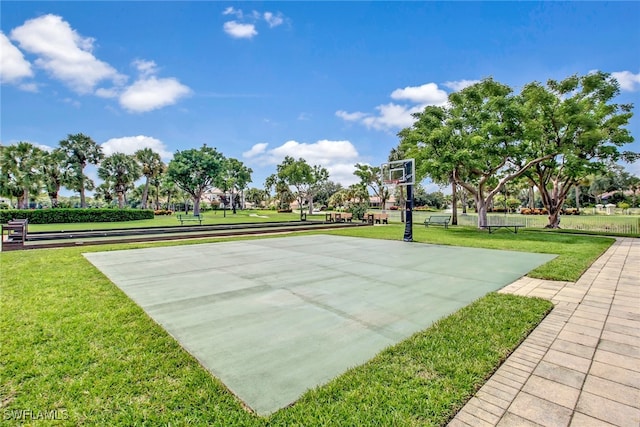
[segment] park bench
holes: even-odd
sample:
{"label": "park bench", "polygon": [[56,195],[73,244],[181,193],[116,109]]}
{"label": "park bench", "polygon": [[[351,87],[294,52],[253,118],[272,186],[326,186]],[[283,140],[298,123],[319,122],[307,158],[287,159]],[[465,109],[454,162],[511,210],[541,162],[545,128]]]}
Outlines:
{"label": "park bench", "polygon": [[325,214],[325,221],[332,222],[352,222],[352,217],[353,217],[352,213],[346,212],[328,212],[326,213]]}
{"label": "park bench", "polygon": [[[13,219],[2,225],[0,238],[2,241],[2,250],[11,250],[22,249],[27,238],[28,220],[26,219]],[[6,233],[6,240],[5,237],[5,231]]]}
{"label": "park bench", "polygon": [[444,228],[448,228],[449,223],[451,220],[451,216],[437,215],[432,215],[424,221],[425,227],[427,227],[430,225],[440,225],[446,227]]}
{"label": "park bench", "polygon": [[177,218],[183,226],[185,222],[196,222],[196,221],[201,225],[204,218],[202,215],[195,215],[191,216],[179,214],[175,216],[177,217]]}
{"label": "park bench", "polygon": [[523,224],[501,224],[499,225],[486,225],[482,228],[484,228],[488,230],[490,234],[497,229],[499,229],[504,228],[509,230],[510,232],[512,228],[514,234],[517,234],[518,229],[526,226]]}
{"label": "park bench", "polygon": [[352,222],[353,214],[348,212],[341,212],[336,214],[336,217],[335,221],[338,222]]}
{"label": "park bench", "polygon": [[365,213],[363,216],[363,222],[367,222],[371,224],[388,224],[388,214],[386,213]]}

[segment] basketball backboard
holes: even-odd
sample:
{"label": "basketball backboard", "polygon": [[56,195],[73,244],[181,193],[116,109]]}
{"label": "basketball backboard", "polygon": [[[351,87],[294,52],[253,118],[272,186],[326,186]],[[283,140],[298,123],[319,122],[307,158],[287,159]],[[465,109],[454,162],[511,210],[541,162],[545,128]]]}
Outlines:
{"label": "basketball backboard", "polygon": [[415,185],[415,159],[404,159],[402,160],[392,161],[381,164],[381,175],[384,183],[390,185],[400,185],[402,186]]}

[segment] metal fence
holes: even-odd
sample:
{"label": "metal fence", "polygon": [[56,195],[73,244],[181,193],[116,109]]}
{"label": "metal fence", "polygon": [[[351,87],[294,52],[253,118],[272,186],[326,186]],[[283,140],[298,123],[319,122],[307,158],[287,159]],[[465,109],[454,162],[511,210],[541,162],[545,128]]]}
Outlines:
{"label": "metal fence", "polygon": [[[560,227],[563,229],[630,234],[640,236],[640,216],[636,215],[567,215],[561,217]],[[497,214],[488,214],[488,223],[494,225],[517,224],[523,224],[527,227],[534,228],[544,228],[548,223],[548,217],[545,215]],[[458,213],[458,224],[464,226],[477,226],[478,220],[477,214],[473,213],[466,214]],[[414,211],[413,216],[414,224],[420,224],[431,215],[442,214],[444,213],[437,213],[421,211]],[[400,222],[400,211],[387,211],[390,215],[390,221]]]}

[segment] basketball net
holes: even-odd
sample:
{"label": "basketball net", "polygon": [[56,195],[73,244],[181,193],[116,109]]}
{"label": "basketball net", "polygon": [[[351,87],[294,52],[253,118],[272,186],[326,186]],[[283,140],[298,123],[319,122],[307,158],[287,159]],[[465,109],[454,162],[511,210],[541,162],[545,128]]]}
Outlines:
{"label": "basketball net", "polygon": [[395,190],[400,181],[398,180],[384,180],[383,183],[384,187],[388,190],[390,195],[391,195],[395,194]]}

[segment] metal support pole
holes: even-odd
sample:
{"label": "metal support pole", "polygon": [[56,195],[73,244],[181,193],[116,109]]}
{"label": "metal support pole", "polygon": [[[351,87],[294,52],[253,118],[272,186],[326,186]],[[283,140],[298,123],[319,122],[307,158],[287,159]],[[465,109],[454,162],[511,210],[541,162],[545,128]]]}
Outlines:
{"label": "metal support pole", "polygon": [[406,185],[406,194],[405,217],[405,230],[403,240],[406,242],[413,242],[412,223],[412,214],[414,201],[413,200],[413,185]]}

